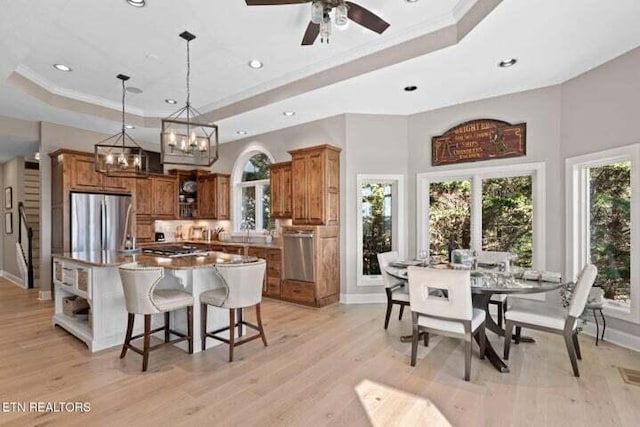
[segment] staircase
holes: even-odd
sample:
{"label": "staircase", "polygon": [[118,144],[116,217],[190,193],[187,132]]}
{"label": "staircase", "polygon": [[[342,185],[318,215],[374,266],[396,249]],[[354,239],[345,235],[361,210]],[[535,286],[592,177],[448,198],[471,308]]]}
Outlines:
{"label": "staircase", "polygon": [[[24,180],[24,211],[27,221],[33,232],[32,247],[32,261],[34,276],[34,287],[39,287],[40,245],[40,174],[37,163],[25,163]],[[23,254],[27,255],[26,241],[23,238]]]}

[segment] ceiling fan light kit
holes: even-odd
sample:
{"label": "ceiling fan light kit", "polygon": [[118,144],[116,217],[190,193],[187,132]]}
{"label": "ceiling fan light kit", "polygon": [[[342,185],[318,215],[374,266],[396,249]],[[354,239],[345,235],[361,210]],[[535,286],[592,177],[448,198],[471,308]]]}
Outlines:
{"label": "ceiling fan light kit", "polygon": [[245,0],[248,6],[258,6],[281,5],[311,3],[311,17],[301,43],[304,46],[309,45],[313,45],[316,39],[320,36],[320,41],[328,43],[332,32],[331,12],[335,9],[334,16],[334,22],[336,26],[346,26],[350,20],[376,33],[381,34],[391,25],[369,10],[353,2],[344,0]]}
{"label": "ceiling fan light kit", "polygon": [[186,30],[179,35],[187,42],[187,74],[186,78],[187,92],[186,105],[177,111],[161,121],[161,164],[185,165],[205,167],[211,166],[218,158],[218,126],[214,124],[196,122],[202,115],[198,110],[191,106],[190,97],[190,54],[189,43],[197,37]]}
{"label": "ceiling fan light kit", "polygon": [[102,141],[95,145],[94,150],[95,168],[96,172],[101,173],[110,177],[143,178],[148,177],[148,157],[145,151],[130,137],[126,131],[127,127],[125,120],[125,96],[126,92],[125,83],[130,77],[119,73],[117,77],[121,81],[122,87],[122,127],[120,132]]}

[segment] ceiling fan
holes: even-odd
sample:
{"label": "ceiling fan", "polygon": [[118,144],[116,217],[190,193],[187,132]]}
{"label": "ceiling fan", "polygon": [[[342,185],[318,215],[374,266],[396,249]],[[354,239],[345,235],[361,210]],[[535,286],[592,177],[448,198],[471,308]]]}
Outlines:
{"label": "ceiling fan", "polygon": [[247,6],[261,6],[311,3],[311,18],[302,41],[301,45],[313,45],[319,34],[322,42],[329,43],[332,25],[330,12],[335,8],[334,21],[336,26],[344,26],[350,20],[379,34],[382,33],[391,25],[369,10],[357,4],[350,1],[340,0],[246,0]]}

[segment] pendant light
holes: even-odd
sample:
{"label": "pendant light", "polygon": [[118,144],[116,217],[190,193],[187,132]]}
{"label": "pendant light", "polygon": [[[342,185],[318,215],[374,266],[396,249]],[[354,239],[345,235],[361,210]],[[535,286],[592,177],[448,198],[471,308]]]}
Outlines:
{"label": "pendant light", "polygon": [[163,164],[183,165],[209,167],[218,159],[218,129],[217,125],[196,122],[202,115],[198,110],[191,106],[190,95],[190,42],[197,37],[187,31],[178,35],[187,42],[187,71],[186,78],[187,94],[186,105],[171,115],[161,121],[162,125],[161,136],[161,160]]}
{"label": "pendant light", "polygon": [[122,88],[122,127],[120,132],[102,141],[95,145],[95,170],[110,177],[139,178],[148,178],[148,157],[145,151],[130,137],[126,131],[125,112],[125,96],[126,92],[125,83],[131,77],[121,74],[116,77],[121,80]]}

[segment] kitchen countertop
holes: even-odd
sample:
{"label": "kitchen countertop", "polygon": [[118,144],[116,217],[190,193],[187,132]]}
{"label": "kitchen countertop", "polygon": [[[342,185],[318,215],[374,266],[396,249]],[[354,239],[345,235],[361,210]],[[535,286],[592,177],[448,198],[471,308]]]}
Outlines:
{"label": "kitchen countertop", "polygon": [[183,256],[171,258],[140,253],[132,254],[125,254],[114,251],[86,251],[57,254],[53,254],[54,257],[89,265],[89,266],[108,267],[116,267],[123,264],[137,262],[142,266],[149,267],[163,267],[173,269],[184,269],[205,268],[214,266],[223,263],[248,263],[257,261],[256,257],[229,254],[213,251],[200,253],[196,255]]}
{"label": "kitchen countertop", "polygon": [[272,243],[256,242],[247,243],[241,242],[225,242],[216,240],[208,242],[203,240],[183,240],[179,241],[171,241],[147,243],[141,245],[141,247],[151,247],[161,245],[174,245],[178,244],[193,245],[224,246],[257,247],[271,249],[282,249],[282,241],[273,241]]}

